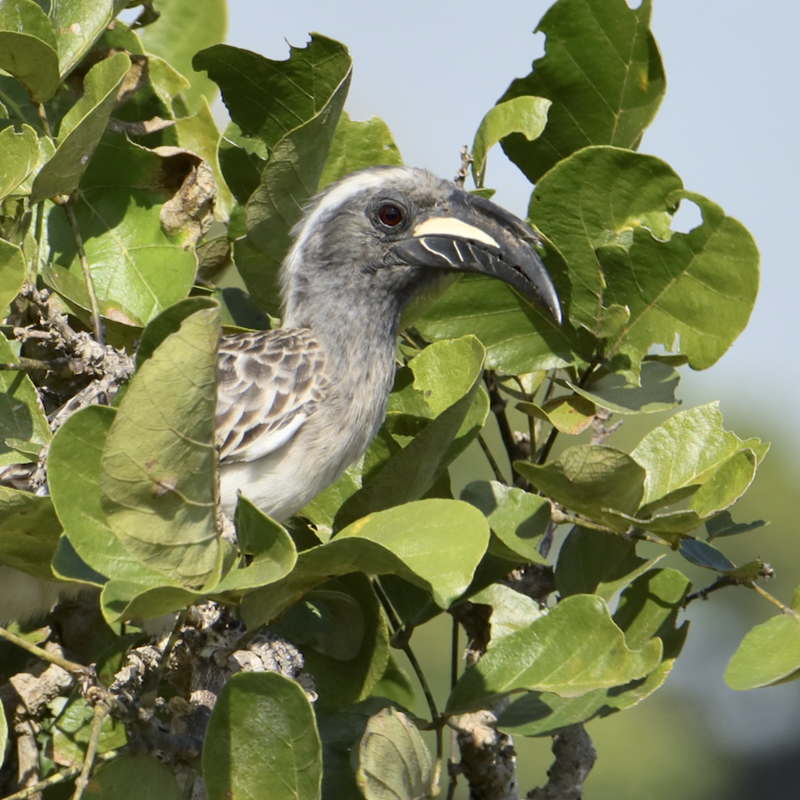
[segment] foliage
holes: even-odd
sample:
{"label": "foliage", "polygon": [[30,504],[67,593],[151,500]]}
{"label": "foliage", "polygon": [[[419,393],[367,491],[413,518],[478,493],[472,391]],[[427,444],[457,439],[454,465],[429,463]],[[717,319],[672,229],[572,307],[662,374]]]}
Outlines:
{"label": "foliage", "polygon": [[[541,22],[548,48],[528,77],[514,81],[479,127],[473,145],[475,189],[485,192],[487,156],[496,143],[534,183],[527,218],[543,237],[542,255],[563,300],[562,326],[497,281],[466,275],[418,319],[398,346],[400,365],[383,428],[363,458],[285,528],[243,499],[236,514],[238,550],[220,533],[215,505],[217,454],[212,445],[216,342],[221,325],[276,324],[280,309],[276,275],[304,201],[326,184],[366,165],[402,163],[398,149],[383,121],[352,122],[343,110],[353,66],[345,46],[318,34],[280,62],[216,42],[206,31],[224,30],[225,8],[220,0],[203,0],[204,25],[185,33],[174,21],[202,16],[182,0],[167,3],[161,20],[148,3],[136,25],[114,19],[126,2],[42,3],[5,0],[0,21],[0,302],[8,307],[0,360],[14,365],[21,352],[13,330],[32,320],[26,281],[51,289],[76,329],[102,318],[108,344],[136,352],[136,372],[112,405],[81,408],[52,433],[47,418],[80,381],[53,389],[42,368],[0,372],[0,465],[32,461],[47,449],[48,497],[0,487],[0,563],[30,574],[99,588],[102,616],[93,633],[118,655],[128,646],[121,623],[172,613],[209,598],[233,610],[252,630],[269,623],[302,651],[320,697],[313,707],[297,683],[274,673],[237,675],[222,689],[208,727],[201,762],[210,799],[245,791],[272,797],[348,797],[425,796],[437,778],[416,726],[435,728],[514,696],[499,718],[500,730],[539,737],[636,705],[664,683],[688,634],[677,618],[691,588],[685,576],[636,554],[641,540],[663,545],[713,573],[719,585],[744,584],[771,599],[758,583],[769,571],[759,560],[737,567],[717,549],[718,540],[763,523],[735,523],[729,511],[750,486],[769,445],[726,431],[716,403],[680,412],[649,432],[630,454],[608,444],[608,418],[676,408],[677,367],[711,368],[746,326],[758,288],[758,251],[748,231],[710,200],[688,191],[669,165],[636,149],[663,96],[666,78],[650,28],[650,1],[632,11],[623,0],[557,0]],[[472,606],[491,607],[491,635],[482,658],[464,671],[430,721],[413,718],[410,685],[391,657],[391,642],[406,648],[414,628],[443,613]],[[798,604],[748,634],[725,675],[733,688],[764,686],[800,677],[800,620]],[[122,742],[109,734],[98,752],[112,754],[93,776],[93,797],[123,797],[133,783],[158,786],[159,796],[182,796],[169,771],[149,755],[112,755]],[[499,421],[506,453],[491,455],[497,480],[472,482],[454,498],[447,466],[482,433],[491,414]],[[555,589],[527,598],[501,581],[523,563],[554,574]],[[232,260],[257,309],[211,283]],[[698,204],[704,220],[687,234],[669,227],[682,200]],[[232,122],[221,132],[208,109],[218,86]],[[547,553],[556,523],[573,526],[552,567]],[[511,401],[527,418],[527,431],[514,437],[504,408]],[[66,737],[72,718],[56,711],[48,737]],[[497,461],[513,460],[513,486]],[[23,358],[43,355],[28,341]],[[565,435],[578,443],[553,449]],[[7,732],[0,716],[0,753]]]}

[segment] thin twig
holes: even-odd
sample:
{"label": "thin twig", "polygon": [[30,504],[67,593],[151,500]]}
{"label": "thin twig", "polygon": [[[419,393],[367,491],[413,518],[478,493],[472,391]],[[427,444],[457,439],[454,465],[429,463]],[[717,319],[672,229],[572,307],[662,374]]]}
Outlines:
{"label": "thin twig", "polygon": [[[421,666],[408,642],[408,637],[394,635],[393,640],[407,656],[420,684],[431,714],[431,721],[439,733],[436,738],[436,746],[438,755],[441,759],[441,717],[429,685]],[[391,602],[378,581],[373,581],[372,585],[395,634],[402,633],[403,625],[392,607]]]}
{"label": "thin twig", "polygon": [[99,305],[90,268],[72,203],[68,202],[63,206],[66,212],[76,245],[83,274],[89,296],[93,323],[93,328],[96,341],[102,345],[105,343],[104,330],[100,314]]}
{"label": "thin twig", "polygon": [[[456,729],[451,727],[450,732],[450,750],[448,762],[448,773],[450,778],[447,796],[448,800],[453,800],[457,785],[458,770],[456,768],[455,756],[457,745],[457,733]],[[456,684],[458,679],[459,643],[459,623],[453,616],[452,625],[451,652],[451,694]]]}
{"label": "thin twig", "polygon": [[73,675],[77,677],[81,677],[92,674],[92,669],[88,667],[75,662],[70,661],[32,644],[2,627],[0,627],[0,637],[11,643],[16,645],[37,657],[43,660],[56,665]]}
{"label": "thin twig", "polygon": [[36,372],[36,371],[59,372],[68,364],[68,360],[63,358],[57,359],[51,362],[23,357],[20,357],[17,362],[4,363],[0,363],[0,371]]}
{"label": "thin twig", "polygon": [[141,694],[141,702],[143,707],[150,710],[154,708],[157,695],[157,691],[167,667],[170,656],[178,640],[189,613],[189,608],[186,608],[179,614],[171,632],[169,639],[161,656],[157,669],[153,672],[148,680],[148,685]]}
{"label": "thin twig", "polygon": [[491,467],[497,481],[506,485],[507,483],[500,467],[489,447],[482,434],[478,434],[477,439],[479,444]]}
{"label": "thin twig", "polygon": [[516,439],[506,414],[507,401],[503,398],[494,378],[494,373],[489,370],[484,370],[484,379],[490,399],[490,407],[497,421],[503,443],[512,466],[512,476],[515,480],[521,476],[513,467],[514,462],[518,460],[524,460],[524,455]]}
{"label": "thin twig", "polygon": [[737,580],[726,575],[722,575],[711,584],[705,588],[696,592],[687,595],[683,604],[684,609],[692,602],[699,599],[707,600],[709,595],[714,592],[727,587],[739,585]]}
{"label": "thin twig", "polygon": [[75,782],[75,792],[73,793],[72,800],[81,800],[89,782],[89,777],[95,762],[100,739],[103,721],[109,712],[109,706],[103,702],[95,704],[91,736],[88,743],[81,772]]}

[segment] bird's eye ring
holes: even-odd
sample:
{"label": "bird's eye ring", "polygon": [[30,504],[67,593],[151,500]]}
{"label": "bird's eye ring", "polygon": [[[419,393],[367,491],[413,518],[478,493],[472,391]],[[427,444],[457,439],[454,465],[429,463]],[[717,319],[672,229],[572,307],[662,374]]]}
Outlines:
{"label": "bird's eye ring", "polygon": [[378,210],[378,217],[381,223],[388,227],[396,227],[404,220],[404,213],[401,208],[393,204],[385,203]]}

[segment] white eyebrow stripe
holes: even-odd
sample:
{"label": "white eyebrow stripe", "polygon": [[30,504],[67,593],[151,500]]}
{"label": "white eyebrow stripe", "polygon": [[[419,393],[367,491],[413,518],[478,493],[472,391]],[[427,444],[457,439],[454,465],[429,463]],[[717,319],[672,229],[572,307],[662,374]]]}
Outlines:
{"label": "white eyebrow stripe", "polygon": [[445,260],[451,267],[455,268],[456,264],[444,253],[431,247],[423,238],[421,241],[422,246],[429,252]]}
{"label": "white eyebrow stripe", "polygon": [[442,235],[457,236],[478,241],[491,246],[499,248],[501,246],[489,234],[477,227],[452,217],[431,217],[418,224],[412,231],[412,236],[419,237],[431,235]]}

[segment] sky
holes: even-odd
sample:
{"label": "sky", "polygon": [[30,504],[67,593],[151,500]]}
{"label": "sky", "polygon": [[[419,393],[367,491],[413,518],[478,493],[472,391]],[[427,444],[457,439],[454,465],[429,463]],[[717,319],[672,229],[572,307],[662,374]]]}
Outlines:
{"label": "sky", "polygon": [[[773,457],[793,458],[800,441],[800,421],[794,411],[800,404],[800,380],[795,344],[800,338],[800,282],[793,206],[800,184],[798,80],[800,73],[800,4],[789,0],[763,0],[758,5],[737,0],[654,0],[652,27],[665,63],[668,87],[661,110],[645,135],[639,151],[661,157],[681,176],[687,189],[705,195],[743,223],[754,235],[762,256],[761,290],[749,327],[718,364],[703,373],[684,373],[680,394],[688,407],[721,398],[723,413],[735,407],[739,416],[752,410],[752,429],[737,433],[773,438]],[[354,76],[346,108],[354,120],[378,115],[387,122],[407,164],[426,167],[445,177],[453,177],[459,165],[459,148],[471,142],[479,122],[514,78],[528,74],[532,60],[544,53],[544,36],[532,32],[552,0],[494,0],[490,3],[446,0],[405,0],[401,3],[316,0],[270,3],[259,0],[229,0],[229,43],[279,60],[288,57],[287,42],[303,47],[312,30],[347,43],[354,60]],[[733,747],[745,746],[735,738],[745,736],[754,744],[753,711],[767,703],[776,725],[756,735],[765,746],[797,727],[797,705],[783,702],[783,688],[765,693],[718,694],[714,713],[723,718]],[[523,217],[532,187],[498,147],[490,155],[486,185],[497,189],[495,201]],[[700,220],[688,208],[676,228],[687,231]],[[718,686],[726,658],[710,667]],[[697,654],[682,674],[704,669]]]}

